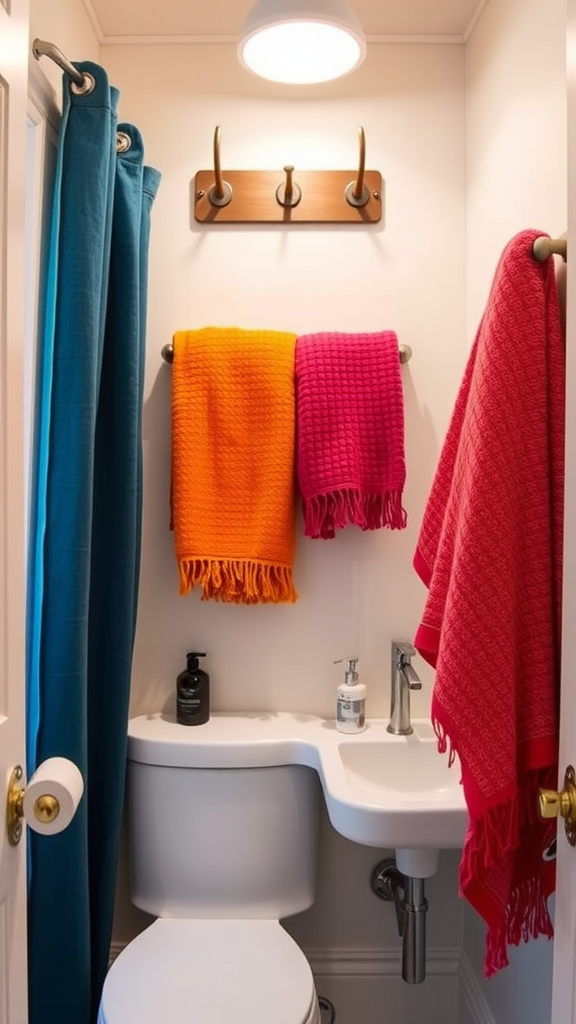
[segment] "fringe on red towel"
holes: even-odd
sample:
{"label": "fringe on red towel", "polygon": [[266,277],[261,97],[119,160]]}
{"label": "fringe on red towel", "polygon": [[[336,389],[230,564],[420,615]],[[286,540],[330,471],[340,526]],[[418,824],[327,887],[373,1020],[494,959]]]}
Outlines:
{"label": "fringe on red towel", "polygon": [[[555,885],[555,855],[546,859],[556,837],[556,821],[540,821],[537,812],[540,787],[555,788],[557,783],[556,767],[527,773],[522,780],[522,791],[508,795],[500,794],[496,803],[482,812],[481,816],[469,821],[460,868],[460,892],[482,916],[487,924],[485,962],[485,976],[490,977],[509,965],[507,948],[540,937],[553,938],[554,930],[547,903]],[[432,718],[440,753],[448,753],[449,767],[456,761],[457,751],[438,719]],[[470,804],[476,805],[472,797]]]}

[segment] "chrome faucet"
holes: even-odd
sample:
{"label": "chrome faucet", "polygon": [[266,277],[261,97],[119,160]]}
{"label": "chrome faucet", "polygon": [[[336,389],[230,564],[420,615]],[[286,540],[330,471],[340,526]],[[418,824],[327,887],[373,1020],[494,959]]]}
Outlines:
{"label": "chrome faucet", "polygon": [[386,731],[396,735],[410,735],[413,731],[410,719],[410,691],[422,689],[422,684],[411,663],[411,659],[417,652],[410,642],[393,641],[391,648],[391,665],[392,669],[391,684],[391,701],[390,720]]}

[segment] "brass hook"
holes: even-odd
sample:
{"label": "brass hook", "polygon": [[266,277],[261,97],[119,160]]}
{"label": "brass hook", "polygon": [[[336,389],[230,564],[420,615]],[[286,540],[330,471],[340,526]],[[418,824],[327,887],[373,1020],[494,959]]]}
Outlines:
{"label": "brass hook", "polygon": [[291,208],[296,206],[300,202],[302,194],[300,187],[293,181],[293,176],[294,166],[290,165],[286,165],[283,169],[286,175],[285,183],[279,185],[276,191],[276,198],[278,203],[285,208]]}
{"label": "brass hook", "polygon": [[356,181],[350,183],[345,190],[345,196],[348,203],[353,206],[357,207],[361,207],[367,204],[370,198],[370,192],[364,183],[365,167],[366,146],[365,133],[363,127],[359,125],[358,129],[359,145],[359,166]]}
{"label": "brass hook", "polygon": [[223,207],[229,204],[233,195],[232,187],[224,180],[222,176],[220,154],[221,130],[221,126],[216,126],[214,134],[213,150],[214,156],[214,167],[215,183],[208,193],[208,198],[211,204],[218,207]]}

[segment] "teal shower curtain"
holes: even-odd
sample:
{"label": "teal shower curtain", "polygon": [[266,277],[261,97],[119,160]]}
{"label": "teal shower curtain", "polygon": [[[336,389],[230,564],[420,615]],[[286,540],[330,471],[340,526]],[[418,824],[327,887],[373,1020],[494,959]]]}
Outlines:
{"label": "teal shower curtain", "polygon": [[74,92],[65,74],[63,112],[58,154],[47,277],[43,337],[39,350],[29,550],[27,664],[28,774],[48,756],[66,756],[78,765],[85,780],[85,793],[72,824],[58,836],[46,837],[29,832],[29,1024],[93,1024],[107,964],[112,923],[117,857],[123,801],[128,706],[139,575],[142,488],[141,423],[150,211],[159,181],[158,171],[143,165],[142,139],[133,125],[117,125],[118,95],[101,67],[85,61],[75,66],[93,77],[94,87],[83,96]]}

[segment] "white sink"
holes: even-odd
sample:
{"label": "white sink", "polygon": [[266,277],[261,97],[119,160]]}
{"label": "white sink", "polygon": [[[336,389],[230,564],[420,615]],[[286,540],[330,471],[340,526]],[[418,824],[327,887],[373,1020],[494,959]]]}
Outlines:
{"label": "white sink", "polygon": [[[330,808],[330,798],[328,794],[327,803],[333,826],[348,838],[363,844],[395,848],[449,848],[462,846],[467,820],[467,813],[460,780],[460,770],[458,761],[448,768],[448,755],[438,753],[436,738],[428,721],[414,721],[414,734],[401,738],[387,733],[384,722],[370,722],[367,731],[354,737],[339,737],[336,748],[343,775],[340,784],[342,798]],[[326,782],[329,790],[330,782],[327,774]]]}
{"label": "white sink", "polygon": [[214,713],[208,723],[193,730],[177,725],[171,715],[146,715],[131,720],[128,743],[146,744],[147,735],[154,736],[154,762],[193,767],[231,768],[299,764],[315,769],[320,779],[329,816],[334,828],[347,838],[363,845],[396,850],[399,870],[422,877],[434,872],[434,858],[427,855],[440,849],[462,847],[467,820],[458,762],[449,768],[447,754],[438,754],[436,737],[428,720],[414,720],[412,736],[400,737],[387,733],[385,720],[370,720],[364,733],[345,736],[337,731],[334,722],[311,715],[283,712]]}
{"label": "white sink", "polygon": [[439,755],[434,742],[413,735],[402,739],[400,743],[383,740],[377,740],[360,745],[353,741],[338,743],[338,750],[351,788],[360,800],[387,807],[391,802],[408,808],[421,804],[448,805],[460,790],[458,765],[448,768],[447,758]]}

